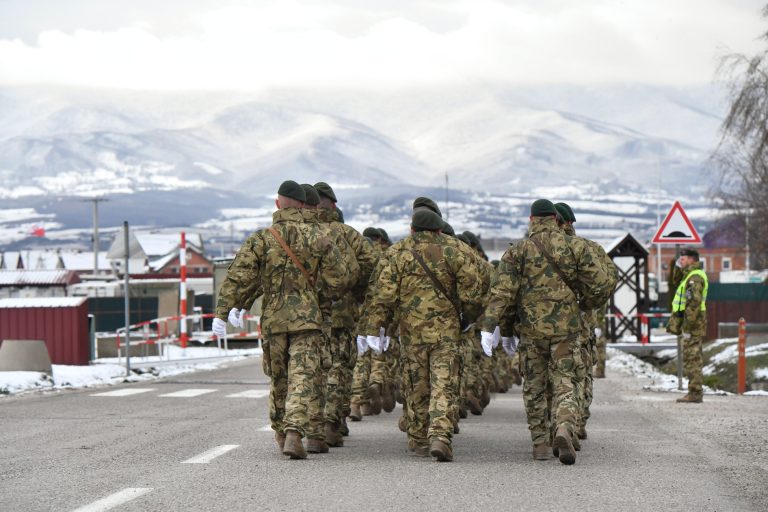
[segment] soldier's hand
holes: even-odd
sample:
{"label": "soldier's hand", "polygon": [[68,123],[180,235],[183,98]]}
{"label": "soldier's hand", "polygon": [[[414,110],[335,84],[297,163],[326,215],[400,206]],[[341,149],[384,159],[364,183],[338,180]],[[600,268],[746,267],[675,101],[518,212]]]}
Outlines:
{"label": "soldier's hand", "polygon": [[682,335],[683,339],[687,340],[691,339],[692,335],[691,333],[685,332]]}
{"label": "soldier's hand", "polygon": [[358,335],[356,338],[358,354],[359,355],[361,356],[365,354],[369,348],[366,340],[366,336],[362,335]]}
{"label": "soldier's hand", "polygon": [[245,329],[245,317],[249,312],[249,310],[245,309],[241,309],[239,315],[239,326],[244,329]]}
{"label": "soldier's hand", "polygon": [[602,329],[600,328],[594,328],[594,333],[596,338],[600,338],[602,335]]}
{"label": "soldier's hand", "polygon": [[392,338],[388,336],[384,336],[382,346],[383,353],[387,351],[390,344],[391,339]]}
{"label": "soldier's hand", "polygon": [[226,322],[218,318],[214,318],[213,322],[212,327],[213,334],[220,338],[224,338],[226,335]]}
{"label": "soldier's hand", "polygon": [[[228,315],[228,319],[229,323],[233,325],[234,327],[238,327],[242,328],[243,326],[241,315],[241,311],[236,308],[232,308]],[[246,310],[242,310],[243,313]]]}
{"label": "soldier's hand", "polygon": [[517,350],[518,342],[518,338],[514,337],[502,337],[501,342],[503,350],[510,356],[513,356]]}
{"label": "soldier's hand", "polygon": [[489,357],[492,357],[493,341],[493,337],[494,337],[493,333],[487,332],[485,331],[481,331],[481,344],[484,354]]}

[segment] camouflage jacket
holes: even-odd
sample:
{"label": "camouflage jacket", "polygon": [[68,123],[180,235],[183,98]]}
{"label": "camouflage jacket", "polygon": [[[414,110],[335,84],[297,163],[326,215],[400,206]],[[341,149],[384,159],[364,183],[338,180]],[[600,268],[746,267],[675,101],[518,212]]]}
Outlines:
{"label": "camouflage jacket", "polygon": [[363,299],[371,275],[378,260],[378,255],[372,244],[353,228],[339,221],[338,213],[332,210],[320,209],[318,215],[322,226],[326,226],[333,234],[334,240],[339,240],[338,244],[349,247],[350,257],[356,261],[359,268],[358,277],[350,292],[332,303],[331,310],[332,328],[344,328],[353,330],[359,317],[359,304]]}
{"label": "camouflage jacket", "polygon": [[399,319],[400,338],[405,343],[435,343],[447,340],[457,341],[459,337],[459,318],[451,300],[438,291],[433,282],[413,255],[411,249],[417,252],[454,300],[458,300],[464,313],[471,321],[478,315],[482,306],[482,293],[478,275],[474,270],[468,252],[460,248],[448,236],[430,232],[418,232],[390,247],[382,258],[375,289],[366,305],[361,325],[361,334],[378,335],[380,326],[387,326],[395,314]]}
{"label": "camouflage jacket", "polygon": [[[483,330],[492,332],[496,326],[509,322],[508,316],[515,316],[519,334],[523,337],[536,339],[583,334],[579,300],[583,309],[591,309],[605,302],[609,297],[615,282],[596,258],[583,239],[575,238],[562,232],[553,218],[536,218],[531,223],[529,238],[512,245],[505,253],[500,263],[497,277],[491,286],[490,299],[482,326]],[[574,288],[578,297],[553,268],[531,239],[535,237],[541,243]]]}
{"label": "camouflage jacket", "polygon": [[[704,281],[702,277],[695,275],[689,278],[686,284],[685,292],[686,306],[684,313],[682,328],[682,332],[689,333],[695,337],[701,337],[706,335],[707,325],[707,315],[706,311],[701,311],[701,304],[704,299]],[[702,268],[701,262],[697,262],[683,268],[681,274],[686,277],[691,271]]]}
{"label": "camouflage jacket", "polygon": [[313,289],[303,274],[285,252],[273,235],[266,230],[261,230],[253,234],[247,239],[230,265],[217,301],[216,316],[226,321],[229,310],[233,307],[241,307],[253,297],[260,288],[263,292],[262,328],[265,335],[306,330],[318,330],[322,329],[323,317],[319,306],[318,291],[333,297],[339,297],[348,290],[357,276],[357,269],[349,269],[340,251],[320,228],[318,224],[304,224],[301,210],[294,208],[280,209],[273,214],[273,227],[282,237],[317,284]]}
{"label": "camouflage jacket", "polygon": [[[578,237],[573,226],[566,223],[563,227],[564,232],[569,235],[582,240],[593,253],[595,260],[599,263],[603,265],[606,273],[612,280],[611,290],[614,290],[618,281],[618,270],[616,266],[600,244],[591,240],[582,237]],[[605,324],[606,303],[595,308],[583,312],[583,315],[585,327],[588,331],[588,336],[592,336],[595,328],[603,328]]]}

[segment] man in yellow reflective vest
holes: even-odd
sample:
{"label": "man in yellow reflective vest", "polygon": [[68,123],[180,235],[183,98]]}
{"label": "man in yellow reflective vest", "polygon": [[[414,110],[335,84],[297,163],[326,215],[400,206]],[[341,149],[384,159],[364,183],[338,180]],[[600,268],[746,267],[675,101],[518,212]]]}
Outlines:
{"label": "man in yellow reflective vest", "polygon": [[708,282],[706,274],[702,269],[698,253],[695,249],[684,248],[678,261],[684,276],[675,293],[672,304],[672,316],[668,328],[669,332],[682,336],[684,372],[689,381],[688,388],[688,393],[676,401],[683,403],[701,403],[703,399],[703,385],[702,368],[703,364],[702,345],[707,328],[706,305],[705,306],[708,289]]}

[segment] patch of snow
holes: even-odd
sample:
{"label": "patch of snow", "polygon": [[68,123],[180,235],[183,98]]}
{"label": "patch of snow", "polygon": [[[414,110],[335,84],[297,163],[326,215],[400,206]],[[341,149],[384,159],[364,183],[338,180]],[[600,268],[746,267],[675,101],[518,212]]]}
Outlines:
{"label": "patch of snow", "polygon": [[768,368],[758,368],[753,371],[754,378],[757,379],[768,379]]}
{"label": "patch of snow", "polygon": [[753,391],[749,391],[744,393],[745,396],[768,396],[768,391],[762,390],[755,390]]}

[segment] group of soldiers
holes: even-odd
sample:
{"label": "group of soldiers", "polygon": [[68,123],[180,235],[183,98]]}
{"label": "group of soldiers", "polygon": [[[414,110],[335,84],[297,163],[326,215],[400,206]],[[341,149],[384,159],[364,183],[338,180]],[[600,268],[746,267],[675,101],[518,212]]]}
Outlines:
{"label": "group of soldiers", "polygon": [[504,392],[514,383],[523,383],[523,397],[536,461],[556,456],[563,464],[573,464],[585,433],[592,396],[593,366],[606,304],[617,282],[617,269],[599,245],[574,234],[575,215],[567,204],[541,199],[531,204],[529,236],[511,245],[497,265],[489,262],[478,237],[469,231],[456,235],[433,200],[422,196],[414,201],[410,236],[393,244],[384,230],[370,227],[361,234],[344,223],[334,190],[325,182],[310,185],[287,181],[279,187],[272,227],[252,233],[238,252],[219,291],[213,333],[224,337],[227,320],[238,326],[257,297],[262,296],[263,369],[270,376],[269,417],[281,452],[294,460],[342,446],[349,431],[347,422],[394,409],[397,401],[403,404],[399,427],[407,434],[409,451],[441,461],[453,461],[452,437],[459,432],[459,420],[469,413],[481,415],[493,392]]}

